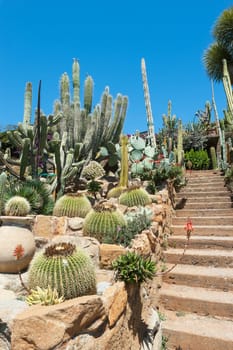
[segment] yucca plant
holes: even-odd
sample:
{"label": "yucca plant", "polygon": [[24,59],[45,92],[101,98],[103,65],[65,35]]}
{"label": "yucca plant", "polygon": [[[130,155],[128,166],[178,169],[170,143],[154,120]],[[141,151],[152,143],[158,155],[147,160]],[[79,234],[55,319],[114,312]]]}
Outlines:
{"label": "yucca plant", "polygon": [[74,244],[62,242],[57,244],[48,246],[43,252],[35,255],[30,265],[29,270],[28,285],[29,289],[35,289],[37,286],[41,288],[46,288],[50,286],[52,290],[56,289],[59,297],[64,297],[64,299],[69,299],[84,295],[96,294],[96,279],[94,266],[90,257],[83,250],[78,249]]}

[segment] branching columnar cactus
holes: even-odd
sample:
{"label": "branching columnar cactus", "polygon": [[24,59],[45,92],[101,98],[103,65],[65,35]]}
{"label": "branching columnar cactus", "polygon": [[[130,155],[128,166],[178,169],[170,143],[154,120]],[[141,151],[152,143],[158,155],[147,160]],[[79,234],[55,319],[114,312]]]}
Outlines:
{"label": "branching columnar cactus", "polygon": [[69,193],[71,194],[66,194],[62,196],[56,201],[53,212],[53,215],[60,217],[60,216],[75,217],[80,217],[84,218],[91,209],[92,207],[90,202],[84,193],[75,193],[77,194]]}
{"label": "branching columnar cactus", "polygon": [[119,199],[119,203],[125,205],[129,207],[138,206],[146,206],[146,205],[151,203],[152,202],[150,197],[147,191],[142,188],[135,186],[131,186],[133,187],[128,188],[125,192],[120,195]]}
{"label": "branching columnar cactus", "polygon": [[14,196],[8,200],[5,205],[4,212],[5,210],[5,215],[12,216],[25,216],[29,214],[31,208],[30,205],[29,201],[26,198],[18,196]]}
{"label": "branching columnar cactus", "polygon": [[84,94],[84,108],[81,108],[80,101],[80,76],[79,72],[80,70],[78,61],[74,60],[72,68],[72,75],[74,91],[73,102],[71,102],[70,97],[69,80],[68,76],[65,72],[61,79],[61,100],[56,102],[56,107],[54,113],[61,114],[62,118],[59,125],[59,131],[61,135],[65,132],[67,133],[67,141],[66,146],[69,148],[73,148],[75,154],[74,161],[79,161],[84,158],[87,162],[95,157],[100,146],[110,142],[117,143],[119,139],[124,123],[128,101],[128,97],[118,94],[114,105],[114,116],[112,120],[112,97],[109,93],[109,88],[106,87],[101,99],[101,103],[96,106],[92,113],[93,79],[89,76],[85,79]]}
{"label": "branching columnar cactus", "polygon": [[83,227],[84,234],[92,236],[99,240],[100,242],[104,242],[110,239],[115,237],[122,228],[126,226],[126,221],[122,213],[118,210],[116,206],[106,201],[96,205],[87,215],[84,220]]}
{"label": "branching columnar cactus", "polygon": [[49,246],[45,250],[45,251],[34,256],[29,268],[29,272],[28,285],[29,289],[34,289],[38,286],[41,288],[48,288],[49,285],[51,289],[56,289],[59,297],[64,297],[64,299],[71,299],[79,296],[95,294],[96,292],[96,279],[94,267],[90,257],[83,251],[79,249],[74,245],[70,243],[62,243],[64,242]]}

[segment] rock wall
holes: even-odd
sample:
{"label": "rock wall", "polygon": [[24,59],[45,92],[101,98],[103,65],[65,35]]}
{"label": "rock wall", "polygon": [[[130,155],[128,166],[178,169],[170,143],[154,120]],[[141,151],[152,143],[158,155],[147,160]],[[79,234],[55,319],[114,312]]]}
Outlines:
{"label": "rock wall", "polygon": [[[140,286],[132,285],[126,285],[122,282],[114,282],[113,273],[110,269],[112,261],[118,256],[124,253],[126,249],[115,245],[100,244],[95,239],[88,237],[82,237],[82,220],[74,219],[37,216],[33,227],[38,249],[48,242],[60,240],[70,240],[81,245],[92,257],[97,267],[98,264],[97,278],[99,283],[98,295],[86,296],[68,300],[60,304],[51,306],[35,306],[27,307],[15,316],[9,326],[11,334],[11,350],[50,350],[54,349],[69,350],[152,350],[160,350],[161,344],[161,334],[159,318],[157,311],[159,307],[158,298],[158,291],[161,286],[161,276],[156,277],[151,281]],[[163,190],[153,198],[154,202],[151,206],[154,214],[152,226],[135,237],[131,249],[159,263],[162,258],[163,251],[162,247],[168,236],[172,211],[167,191]],[[7,340],[9,344],[9,334]]]}

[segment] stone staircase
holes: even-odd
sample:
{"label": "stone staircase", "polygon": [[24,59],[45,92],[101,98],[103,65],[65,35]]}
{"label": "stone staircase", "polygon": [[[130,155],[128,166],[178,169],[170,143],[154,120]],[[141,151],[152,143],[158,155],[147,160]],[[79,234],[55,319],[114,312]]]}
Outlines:
{"label": "stone staircase", "polygon": [[[164,337],[168,338],[167,345],[167,350],[233,350],[233,210],[230,192],[224,186],[224,178],[218,173],[211,171],[194,171],[188,176],[188,183],[177,196],[178,199],[187,198],[183,209],[176,210],[176,215],[172,221],[173,234],[169,240],[169,248],[165,252],[166,266],[169,267],[178,262],[177,266],[168,274],[163,276],[163,283],[160,292],[160,299],[161,311],[166,318],[162,323]],[[189,245],[182,260],[180,260],[186,241],[186,233],[184,227],[189,216],[192,220],[194,231],[191,237]]]}

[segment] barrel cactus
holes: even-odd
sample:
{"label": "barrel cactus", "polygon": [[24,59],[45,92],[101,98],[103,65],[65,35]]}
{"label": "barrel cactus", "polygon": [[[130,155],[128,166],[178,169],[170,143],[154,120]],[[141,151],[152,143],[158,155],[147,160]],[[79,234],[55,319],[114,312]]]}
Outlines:
{"label": "barrel cactus", "polygon": [[53,215],[60,217],[62,216],[73,217],[80,217],[84,218],[91,209],[91,204],[86,195],[82,193],[78,193],[74,194],[70,193],[71,194],[66,194],[61,197],[56,201],[53,212]]}
{"label": "barrel cactus", "polygon": [[133,186],[129,188],[126,191],[120,195],[119,199],[119,203],[123,205],[125,205],[129,207],[138,206],[144,206],[151,203],[151,199],[147,191],[144,189],[140,187],[136,186]]}
{"label": "barrel cactus", "polygon": [[100,163],[99,163],[95,161],[90,161],[90,163],[86,166],[83,168],[81,176],[87,179],[88,180],[92,180],[101,177],[105,175],[105,171]]}
{"label": "barrel cactus", "polygon": [[116,237],[121,229],[126,226],[126,221],[123,215],[117,208],[114,204],[104,201],[106,202],[99,203],[88,213],[84,220],[83,227],[84,234],[92,236],[99,240],[101,242],[110,242],[108,241],[114,242]]}
{"label": "barrel cactus", "polygon": [[5,210],[5,215],[14,216],[25,216],[29,214],[31,208],[30,205],[29,201],[25,198],[20,196],[13,196],[6,202],[4,212]]}
{"label": "barrel cactus", "polygon": [[49,285],[52,290],[56,289],[59,297],[64,297],[64,299],[69,299],[85,295],[96,294],[96,279],[94,267],[90,257],[83,251],[70,243],[61,242],[61,243],[48,246],[44,251],[35,255],[30,265],[29,271],[28,284],[29,289],[34,289],[38,287],[43,288],[48,288]]}

